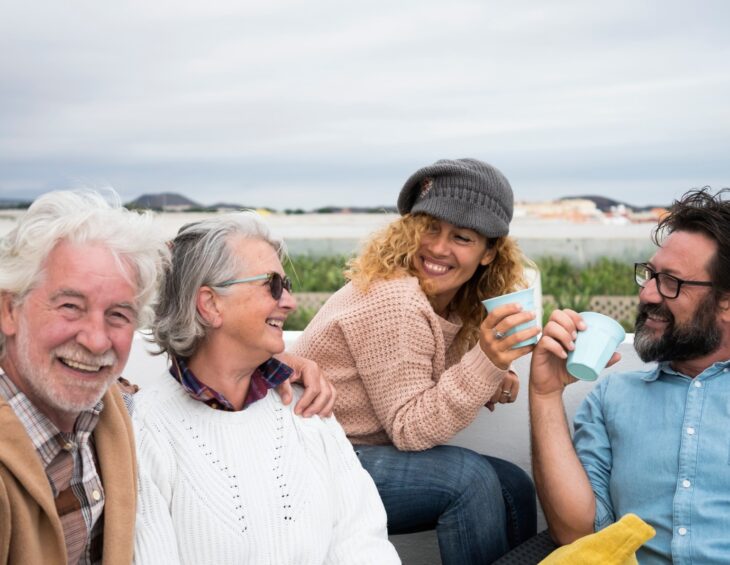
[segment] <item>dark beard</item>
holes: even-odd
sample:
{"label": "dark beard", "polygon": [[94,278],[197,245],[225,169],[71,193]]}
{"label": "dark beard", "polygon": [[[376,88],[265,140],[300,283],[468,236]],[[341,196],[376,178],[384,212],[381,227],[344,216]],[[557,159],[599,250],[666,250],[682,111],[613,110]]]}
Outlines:
{"label": "dark beard", "polygon": [[[705,356],[717,350],[720,345],[722,337],[722,332],[716,321],[717,304],[711,293],[699,304],[691,321],[681,325],[677,325],[671,312],[662,304],[644,304],[640,302],[635,327],[634,347],[643,362],[686,361]],[[667,320],[668,326],[664,333],[658,338],[654,338],[649,330],[645,329],[645,322],[649,315]]]}

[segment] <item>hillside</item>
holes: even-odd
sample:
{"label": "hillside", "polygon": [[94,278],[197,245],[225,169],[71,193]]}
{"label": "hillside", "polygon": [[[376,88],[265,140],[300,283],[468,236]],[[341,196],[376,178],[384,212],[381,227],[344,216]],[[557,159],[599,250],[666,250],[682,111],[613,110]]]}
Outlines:
{"label": "hillside", "polygon": [[158,209],[181,208],[204,208],[202,205],[186,197],[176,193],[158,193],[156,194],[144,194],[127,204],[128,206],[138,208]]}

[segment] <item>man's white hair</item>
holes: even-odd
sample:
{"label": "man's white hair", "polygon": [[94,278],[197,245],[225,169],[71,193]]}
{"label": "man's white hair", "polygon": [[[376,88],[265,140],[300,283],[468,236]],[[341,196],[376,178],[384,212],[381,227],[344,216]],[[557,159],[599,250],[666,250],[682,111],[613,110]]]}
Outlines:
{"label": "man's white hair", "polygon": [[[120,264],[132,266],[135,275],[136,298],[139,315],[138,325],[143,326],[151,321],[152,313],[151,303],[156,294],[163,263],[168,260],[169,253],[150,212],[141,213],[124,209],[116,192],[109,190],[106,198],[96,191],[52,191],[36,199],[12,230],[0,240],[0,293],[11,295],[16,304],[21,304],[28,293],[42,280],[46,259],[59,242],[66,241],[75,244],[100,244],[108,248]],[[0,359],[5,355],[5,336],[0,333]]]}

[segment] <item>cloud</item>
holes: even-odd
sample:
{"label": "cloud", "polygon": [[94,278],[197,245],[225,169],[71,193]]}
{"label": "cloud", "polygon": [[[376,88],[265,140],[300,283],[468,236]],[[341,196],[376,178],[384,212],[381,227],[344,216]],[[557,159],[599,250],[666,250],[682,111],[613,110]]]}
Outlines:
{"label": "cloud", "polygon": [[721,0],[690,4],[678,0],[600,4],[561,0],[500,2],[452,1],[342,3],[327,0],[256,2],[136,2],[105,4],[81,1],[60,4],[43,0],[30,4],[15,3],[0,22],[0,74],[0,196],[69,186],[113,184],[124,195],[175,189],[199,201],[234,200],[278,207],[393,204],[400,185],[416,168],[442,157],[476,156],[494,163],[512,180],[518,198],[540,199],[595,191],[639,204],[669,201],[691,185],[729,185],[730,113],[726,109],[730,86],[726,70],[730,47],[725,28],[730,6]]}

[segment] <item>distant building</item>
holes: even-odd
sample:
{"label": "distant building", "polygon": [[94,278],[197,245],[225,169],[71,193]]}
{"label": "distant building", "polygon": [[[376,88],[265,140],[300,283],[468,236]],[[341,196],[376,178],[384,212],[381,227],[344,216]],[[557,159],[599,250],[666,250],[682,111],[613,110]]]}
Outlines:
{"label": "distant building", "polygon": [[648,210],[633,212],[629,214],[629,219],[635,223],[650,223],[657,224],[668,212],[667,208],[656,207]]}
{"label": "distant building", "polygon": [[538,202],[518,202],[515,206],[515,217],[545,219],[564,220],[575,222],[602,221],[604,216],[593,201],[586,199],[574,199],[570,198],[561,200]]}

